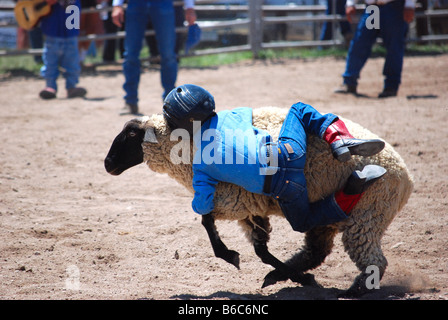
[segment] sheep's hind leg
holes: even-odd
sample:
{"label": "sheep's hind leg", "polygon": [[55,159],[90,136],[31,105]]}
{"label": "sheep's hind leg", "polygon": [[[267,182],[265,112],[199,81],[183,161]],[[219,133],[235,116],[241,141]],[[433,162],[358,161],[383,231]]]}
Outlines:
{"label": "sheep's hind leg", "polygon": [[[276,271],[286,278],[303,285],[315,285],[314,277],[311,275],[305,275],[302,273],[295,270],[279,260],[269,252],[267,245],[269,238],[269,224],[268,220],[256,215],[253,219],[253,223],[246,219],[245,221],[247,224],[252,226],[252,230],[251,237],[256,254],[262,261],[262,262],[270,265],[274,267]],[[265,280],[262,287],[266,287],[268,285]]]}
{"label": "sheep's hind leg", "polygon": [[[314,228],[306,233],[305,238],[305,244],[301,251],[297,253],[284,263],[300,272],[305,272],[319,266],[332,251],[334,238],[338,231],[335,227],[330,225],[331,226],[322,226]],[[277,282],[288,280],[279,270],[273,270],[265,276],[265,286],[271,285]]]}
{"label": "sheep's hind leg", "polygon": [[239,253],[233,250],[229,250],[226,246],[222,241],[216,228],[215,220],[212,214],[207,214],[202,216],[202,224],[205,228],[209,237],[215,256],[223,259],[233,265],[239,269]]}
{"label": "sheep's hind leg", "polygon": [[[360,271],[360,273],[355,279],[350,288],[340,295],[341,297],[356,298],[379,288],[379,283],[383,276],[387,267],[387,260],[382,251],[381,246],[381,238],[388,224],[383,220],[384,216],[380,215],[377,218],[373,218],[369,221],[360,221],[353,224],[344,230],[342,237],[342,241],[347,252],[352,260]],[[377,283],[369,283],[373,280],[379,282]]]}

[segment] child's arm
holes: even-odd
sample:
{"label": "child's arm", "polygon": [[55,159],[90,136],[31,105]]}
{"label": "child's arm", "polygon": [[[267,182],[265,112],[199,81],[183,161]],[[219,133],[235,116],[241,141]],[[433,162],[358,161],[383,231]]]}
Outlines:
{"label": "child's arm", "polygon": [[200,171],[195,171],[193,178],[193,187],[195,191],[194,198],[192,202],[192,207],[195,212],[202,215],[210,213],[214,208],[214,204],[213,202],[216,185],[219,182],[206,174]]}

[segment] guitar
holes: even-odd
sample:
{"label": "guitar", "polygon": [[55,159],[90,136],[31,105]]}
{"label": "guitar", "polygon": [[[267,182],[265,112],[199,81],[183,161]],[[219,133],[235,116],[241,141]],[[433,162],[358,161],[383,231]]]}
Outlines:
{"label": "guitar", "polygon": [[27,30],[34,28],[38,23],[41,18],[47,15],[51,12],[51,5],[48,4],[46,0],[19,0],[15,6],[14,11],[17,22],[19,26]]}

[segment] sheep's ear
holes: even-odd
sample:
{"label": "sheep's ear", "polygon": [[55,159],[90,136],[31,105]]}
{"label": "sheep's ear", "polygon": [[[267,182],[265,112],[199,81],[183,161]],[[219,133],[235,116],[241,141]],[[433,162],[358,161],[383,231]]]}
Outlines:
{"label": "sheep's ear", "polygon": [[146,130],[144,138],[144,142],[147,142],[157,144],[159,143],[156,137],[155,133],[154,128],[150,127],[147,129]]}

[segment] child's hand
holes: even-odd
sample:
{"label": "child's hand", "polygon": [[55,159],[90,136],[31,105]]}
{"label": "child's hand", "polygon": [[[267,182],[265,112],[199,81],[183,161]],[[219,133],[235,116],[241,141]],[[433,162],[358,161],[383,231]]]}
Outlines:
{"label": "child's hand", "polygon": [[188,23],[189,27],[190,26],[194,24],[195,24],[197,16],[196,18],[196,15],[195,10],[193,8],[189,8],[185,10],[185,19]]}

